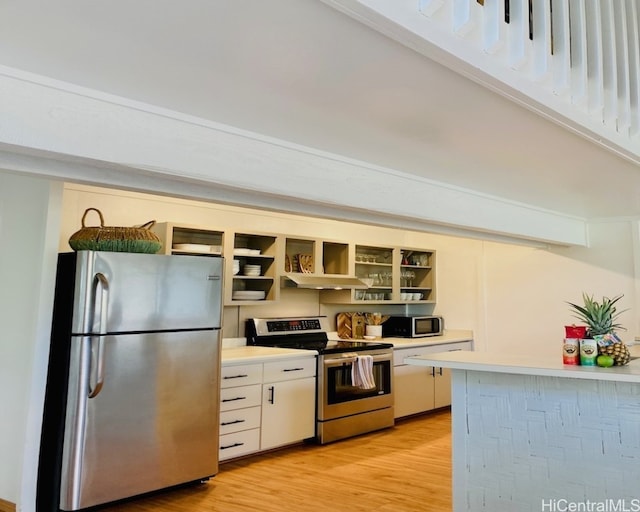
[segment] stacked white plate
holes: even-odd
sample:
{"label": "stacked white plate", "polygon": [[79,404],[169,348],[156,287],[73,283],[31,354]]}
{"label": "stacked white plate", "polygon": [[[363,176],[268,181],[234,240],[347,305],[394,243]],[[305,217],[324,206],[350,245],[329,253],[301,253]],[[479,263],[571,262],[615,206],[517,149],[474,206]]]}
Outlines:
{"label": "stacked white plate", "polygon": [[260,276],[261,274],[261,267],[260,265],[256,265],[246,264],[243,269],[243,272],[245,276]]}
{"label": "stacked white plate", "polygon": [[232,293],[232,300],[264,300],[266,295],[265,291],[247,290],[237,290]]}
{"label": "stacked white plate", "polygon": [[212,251],[210,245],[186,243],[182,244],[177,243],[172,245],[173,250],[194,253],[211,253]]}
{"label": "stacked white plate", "polygon": [[208,253],[221,254],[222,246],[218,245],[192,244],[188,243],[180,244],[182,243],[176,243],[172,245],[172,249],[176,251],[192,253]]}
{"label": "stacked white plate", "polygon": [[243,256],[257,256],[261,254],[261,251],[257,249],[239,248],[234,248],[233,253],[234,255]]}

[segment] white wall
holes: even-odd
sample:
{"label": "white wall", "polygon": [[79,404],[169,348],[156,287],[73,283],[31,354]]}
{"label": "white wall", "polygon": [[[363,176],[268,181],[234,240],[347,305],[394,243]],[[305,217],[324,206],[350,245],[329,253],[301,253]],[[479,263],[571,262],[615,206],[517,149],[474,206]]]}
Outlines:
{"label": "white wall", "polygon": [[[625,294],[621,307],[633,309],[620,318],[630,331],[621,333],[625,339],[634,339],[637,326],[635,311],[634,239],[635,221],[626,220],[590,224],[590,248],[539,247],[492,242],[264,211],[67,184],[65,189],[60,248],[69,251],[67,240],[80,226],[80,220],[85,209],[94,206],[102,210],[108,225],[131,225],[149,220],[181,222],[218,229],[238,229],[355,241],[365,244],[385,244],[435,249],[437,253],[437,303],[435,307],[421,306],[425,310],[444,315],[448,328],[474,329],[476,348],[505,351],[533,350],[552,355],[559,354],[565,324],[574,323],[566,301],[580,301],[582,290],[595,296]],[[348,305],[319,305],[317,291],[284,290],[278,304],[227,309],[225,316],[225,336],[239,336],[238,326],[246,317],[321,313],[333,318],[337,312],[351,309]],[[398,306],[370,306],[385,312],[398,312]]]}
{"label": "white wall", "polygon": [[0,399],[2,419],[0,423],[0,498],[18,504],[18,510],[33,510],[33,503],[30,498],[34,495],[41,420],[48,352],[57,242],[58,223],[62,193],[62,184],[51,183],[47,180],[0,172],[0,300]]}
{"label": "white wall", "polygon": [[634,260],[634,233],[638,222],[627,220],[614,222],[591,223],[589,227],[591,248],[558,248],[544,250],[501,244],[485,243],[484,267],[487,349],[508,352],[529,352],[559,355],[559,341],[564,335],[564,325],[578,324],[565,301],[582,304],[582,292],[593,294],[596,299],[624,294],[619,310],[630,309],[621,316],[621,322],[628,330],[618,332],[623,339],[632,341],[637,333],[636,283]]}

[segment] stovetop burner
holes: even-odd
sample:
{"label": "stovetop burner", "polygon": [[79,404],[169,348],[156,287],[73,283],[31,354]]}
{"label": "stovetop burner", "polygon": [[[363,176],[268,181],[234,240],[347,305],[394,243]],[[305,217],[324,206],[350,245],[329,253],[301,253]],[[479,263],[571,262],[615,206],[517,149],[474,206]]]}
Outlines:
{"label": "stovetop burner", "polygon": [[315,350],[322,354],[348,352],[358,352],[383,349],[393,347],[391,343],[375,342],[364,342],[349,340],[327,340],[323,341],[317,340],[312,340],[304,341],[302,340],[291,342],[287,340],[279,339],[264,340],[259,339],[253,344],[257,345],[308,350]]}
{"label": "stovetop burner", "polygon": [[322,354],[349,352],[358,352],[392,348],[393,344],[375,341],[329,340],[326,331],[326,317],[305,317],[303,318],[254,319],[247,320],[246,330],[247,344],[254,345],[311,350],[315,350]]}
{"label": "stovetop burner", "polygon": [[319,353],[358,352],[391,348],[394,346],[390,343],[379,342],[373,341],[369,342],[365,342],[349,340],[340,340],[338,341],[329,341],[324,349]]}

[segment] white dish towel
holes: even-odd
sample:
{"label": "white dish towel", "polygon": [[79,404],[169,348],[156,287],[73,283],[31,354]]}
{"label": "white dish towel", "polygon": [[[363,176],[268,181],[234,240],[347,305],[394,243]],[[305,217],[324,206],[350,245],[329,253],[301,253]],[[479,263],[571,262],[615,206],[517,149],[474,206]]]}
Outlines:
{"label": "white dish towel", "polygon": [[352,386],[364,389],[372,389],[376,387],[376,385],[373,373],[373,356],[367,355],[357,356],[352,364],[352,370],[351,374],[352,378]]}

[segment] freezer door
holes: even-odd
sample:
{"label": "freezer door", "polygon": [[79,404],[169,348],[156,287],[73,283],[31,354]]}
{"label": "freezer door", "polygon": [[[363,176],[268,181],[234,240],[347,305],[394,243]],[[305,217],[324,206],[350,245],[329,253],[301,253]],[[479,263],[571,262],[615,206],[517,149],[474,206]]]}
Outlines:
{"label": "freezer door", "polygon": [[98,337],[73,337],[71,351],[71,370],[63,454],[60,509],[75,510],[205,478],[218,473],[218,439],[220,352],[219,330],[209,331],[185,331],[174,333],[127,334],[103,337],[103,384],[100,389],[95,384],[95,377],[89,369],[91,359],[97,359]]}
{"label": "freezer door", "polygon": [[[75,266],[75,285],[72,333],[79,334],[106,332],[112,333],[205,328],[219,328],[221,323],[223,259],[219,257],[208,257],[181,255],[174,256],[108,252],[81,251],[60,256],[77,258]],[[106,314],[106,327],[101,325],[101,312]]]}

